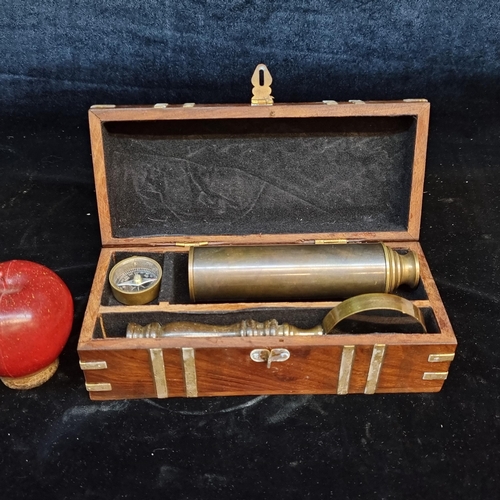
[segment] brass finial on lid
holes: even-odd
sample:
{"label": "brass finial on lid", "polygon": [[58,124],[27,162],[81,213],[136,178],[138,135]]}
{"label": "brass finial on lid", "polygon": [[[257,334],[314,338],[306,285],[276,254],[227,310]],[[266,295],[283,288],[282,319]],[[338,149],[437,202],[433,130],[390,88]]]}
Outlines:
{"label": "brass finial on lid", "polygon": [[253,96],[251,100],[251,105],[273,105],[274,98],[271,94],[271,89],[272,77],[266,65],[264,64],[258,64],[251,79],[253,86],[252,92]]}

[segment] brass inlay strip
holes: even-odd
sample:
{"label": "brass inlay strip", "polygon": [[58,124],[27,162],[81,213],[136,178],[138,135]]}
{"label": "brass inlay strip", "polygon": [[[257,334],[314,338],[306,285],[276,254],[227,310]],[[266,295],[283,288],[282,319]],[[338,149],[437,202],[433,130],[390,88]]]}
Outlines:
{"label": "brass inlay strip", "polygon": [[98,392],[111,391],[112,387],[110,383],[85,383],[86,390],[90,392]]}
{"label": "brass inlay strip", "polygon": [[183,369],[184,373],[184,377],[186,393],[186,397],[198,397],[197,385],[197,381],[195,361],[195,353],[193,348],[182,348]]}
{"label": "brass inlay strip", "polygon": [[339,377],[338,381],[337,394],[342,395],[348,394],[350,380],[353,364],[355,352],[355,345],[345,345],[343,347],[340,367],[339,372]]}
{"label": "brass inlay strip", "polygon": [[428,358],[428,362],[446,362],[451,361],[455,358],[455,353],[445,353],[441,354],[430,354]]}
{"label": "brass inlay strip", "polygon": [[422,379],[425,380],[446,380],[447,376],[448,376],[448,372],[424,372]]}
{"label": "brass inlay strip", "polygon": [[160,348],[151,348],[149,352],[153,377],[157,395],[158,398],[168,398],[168,391],[163,354],[163,350]]}
{"label": "brass inlay strip", "polygon": [[385,354],[386,346],[385,344],[374,344],[369,370],[366,383],[364,393],[367,394],[374,394],[377,388],[379,378]]}
{"label": "brass inlay strip", "polygon": [[107,365],[106,361],[80,361],[79,364],[81,369],[84,370],[98,370],[107,369]]}

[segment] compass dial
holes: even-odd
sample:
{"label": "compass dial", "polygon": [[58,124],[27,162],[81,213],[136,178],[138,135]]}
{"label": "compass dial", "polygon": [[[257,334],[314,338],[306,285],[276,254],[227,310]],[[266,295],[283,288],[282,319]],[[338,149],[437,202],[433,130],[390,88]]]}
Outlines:
{"label": "compass dial", "polygon": [[158,296],[162,271],[160,265],[153,259],[146,257],[135,256],[123,260],[117,263],[112,269],[109,275],[109,279],[113,294],[116,299],[121,302],[128,305],[132,304],[137,305],[145,304],[152,301]]}

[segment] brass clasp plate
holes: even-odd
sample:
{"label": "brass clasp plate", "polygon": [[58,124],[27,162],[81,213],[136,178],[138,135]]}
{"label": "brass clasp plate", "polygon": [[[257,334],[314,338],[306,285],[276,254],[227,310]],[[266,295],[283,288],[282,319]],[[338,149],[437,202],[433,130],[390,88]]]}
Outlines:
{"label": "brass clasp plate", "polygon": [[269,350],[267,349],[255,349],[251,351],[250,356],[251,359],[256,362],[267,362],[267,368],[269,368],[273,362],[284,362],[290,358],[290,352],[286,349],[278,348]]}

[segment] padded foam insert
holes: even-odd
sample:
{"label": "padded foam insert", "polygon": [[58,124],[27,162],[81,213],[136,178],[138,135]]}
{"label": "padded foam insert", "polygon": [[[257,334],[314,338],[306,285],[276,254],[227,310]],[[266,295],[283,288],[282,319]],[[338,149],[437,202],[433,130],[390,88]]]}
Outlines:
{"label": "padded foam insert", "polygon": [[107,122],[103,123],[103,139],[112,233],[116,238],[174,235],[206,235],[406,231],[408,223],[416,123],[414,116],[356,117],[246,119]]}
{"label": "padded foam insert", "polygon": [[[301,328],[311,328],[321,323],[330,309],[326,308],[261,308],[242,311],[217,311],[180,313],[148,311],[125,313],[105,313],[101,316],[106,338],[125,337],[127,324],[133,322],[143,326],[153,322],[165,323],[177,321],[186,321],[204,323],[214,325],[228,325],[244,320],[253,320],[261,322],[275,318],[280,323],[288,323]],[[338,334],[353,333],[420,333],[419,330],[412,329],[413,322],[410,323],[406,320],[396,319],[396,315],[389,311],[384,311],[382,318],[374,315],[367,322],[367,313],[363,315],[363,321],[349,320],[344,320],[334,332]],[[433,312],[431,308],[422,308],[421,310],[429,333],[439,333],[439,328]],[[100,320],[96,321],[93,338],[104,338]]]}

